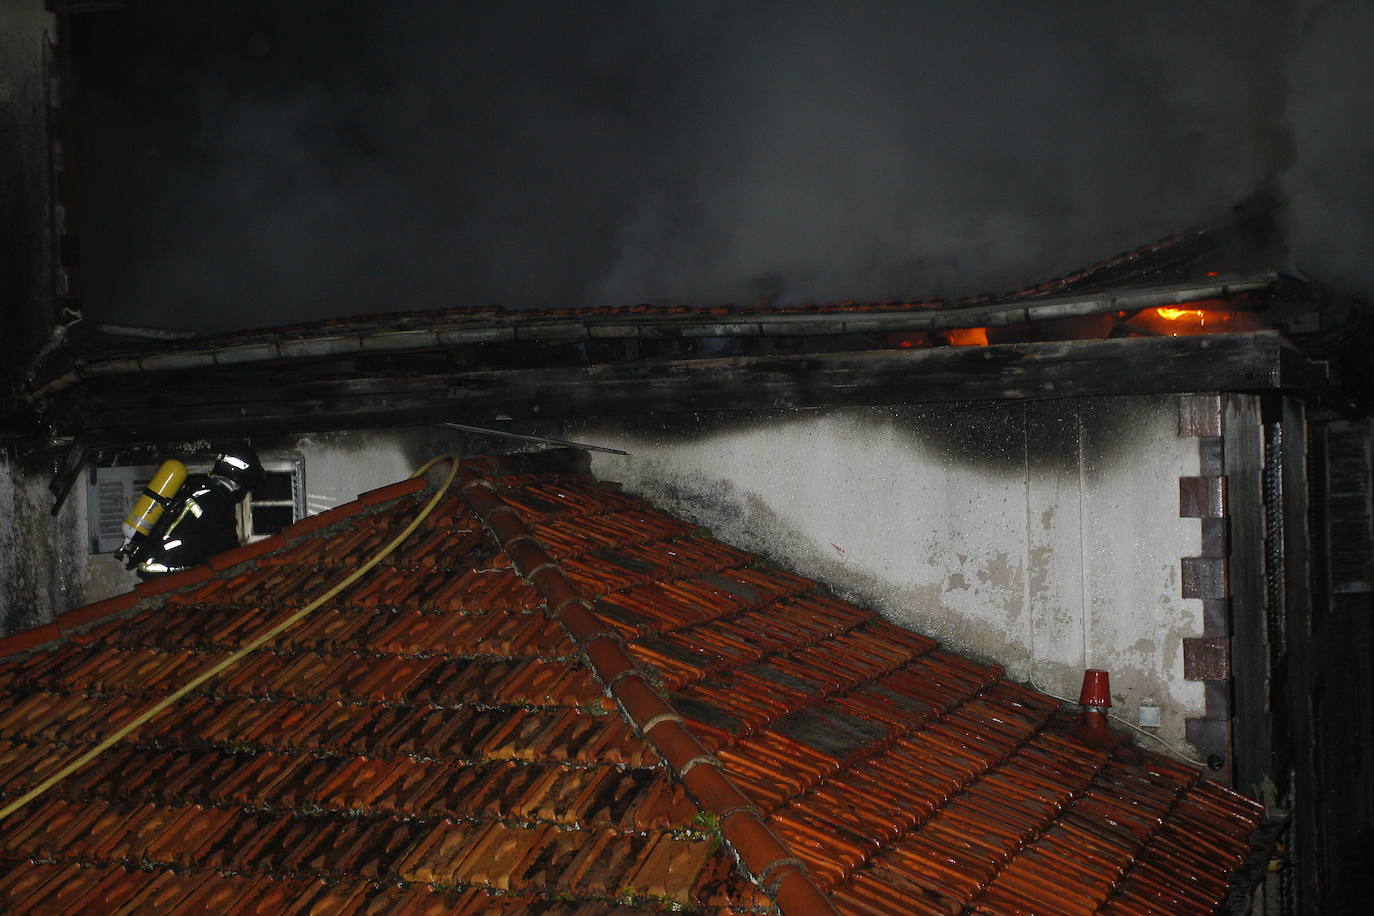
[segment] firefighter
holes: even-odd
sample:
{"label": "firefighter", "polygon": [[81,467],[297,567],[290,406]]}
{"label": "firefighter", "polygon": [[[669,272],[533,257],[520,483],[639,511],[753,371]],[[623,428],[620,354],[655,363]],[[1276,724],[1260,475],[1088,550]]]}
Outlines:
{"label": "firefighter", "polygon": [[163,509],[150,531],[132,534],[117,555],[143,579],[187,569],[202,563],[211,556],[238,546],[234,511],[249,492],[262,481],[264,474],[260,460],[252,449],[245,446],[220,451],[208,475],[189,475],[170,498],[145,490],[145,495],[158,503]]}

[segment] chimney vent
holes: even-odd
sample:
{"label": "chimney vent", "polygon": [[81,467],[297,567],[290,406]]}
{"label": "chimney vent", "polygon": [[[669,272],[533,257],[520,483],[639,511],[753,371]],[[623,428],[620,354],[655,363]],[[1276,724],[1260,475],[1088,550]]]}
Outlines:
{"label": "chimney vent", "polygon": [[1079,702],[1088,712],[1096,712],[1104,715],[1107,708],[1111,707],[1109,680],[1109,675],[1107,671],[1098,669],[1087,669],[1085,672]]}

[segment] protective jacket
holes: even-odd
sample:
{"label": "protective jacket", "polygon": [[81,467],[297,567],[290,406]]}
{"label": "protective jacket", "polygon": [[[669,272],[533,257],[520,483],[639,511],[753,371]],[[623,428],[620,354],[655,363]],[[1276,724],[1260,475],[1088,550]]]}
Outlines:
{"label": "protective jacket", "polygon": [[192,475],[186,481],[168,509],[171,521],[160,540],[146,545],[142,551],[143,557],[137,568],[138,575],[143,578],[184,570],[200,564],[211,556],[238,546],[235,519],[235,507],[243,498],[243,490],[233,481],[220,476]]}

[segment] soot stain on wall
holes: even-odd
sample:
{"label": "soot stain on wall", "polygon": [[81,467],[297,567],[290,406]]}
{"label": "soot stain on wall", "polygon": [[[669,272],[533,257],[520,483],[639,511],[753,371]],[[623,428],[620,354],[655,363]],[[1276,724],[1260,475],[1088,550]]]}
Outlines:
{"label": "soot stain on wall", "polygon": [[539,434],[597,441],[621,438],[632,441],[649,441],[662,448],[727,436],[766,432],[786,423],[822,419],[839,419],[855,425],[857,434],[895,432],[908,444],[951,465],[959,465],[990,475],[1021,477],[1029,466],[1049,470],[1065,470],[1077,467],[1079,438],[1085,427],[1093,430],[1096,460],[1108,465],[1131,460],[1139,447],[1139,410],[1158,403],[1158,397],[1120,397],[1070,398],[1024,402],[954,402],[930,405],[900,405],[857,408],[679,413],[620,419],[614,418],[521,426],[520,431],[538,430]]}

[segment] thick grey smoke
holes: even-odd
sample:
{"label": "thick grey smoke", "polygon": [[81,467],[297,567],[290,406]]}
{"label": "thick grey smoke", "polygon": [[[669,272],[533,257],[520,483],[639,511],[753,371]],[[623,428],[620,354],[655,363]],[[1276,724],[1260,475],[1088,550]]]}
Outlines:
{"label": "thick grey smoke", "polygon": [[1369,97],[1374,81],[1374,4],[1363,2],[1312,4],[1293,25],[1293,43],[1289,60],[1287,118],[1296,139],[1296,158],[1283,180],[1290,243],[1304,269],[1315,278],[1374,303],[1374,272],[1368,252],[1374,251],[1374,104]]}
{"label": "thick grey smoke", "polygon": [[479,5],[411,2],[380,4],[228,4],[216,22],[203,4],[146,3],[85,19],[78,34],[84,262],[88,315],[108,320],[215,329],[378,311],[492,303],[545,307],[656,302],[707,304],[964,294],[1001,290],[1063,272],[1175,231],[1223,219],[1231,205],[1260,190],[1281,200],[1298,263],[1329,282],[1374,293],[1374,279],[1355,253],[1369,249],[1372,129],[1361,100],[1374,68],[1360,43],[1374,32],[1374,8],[1353,1],[1297,7],[1243,3],[771,3]]}

